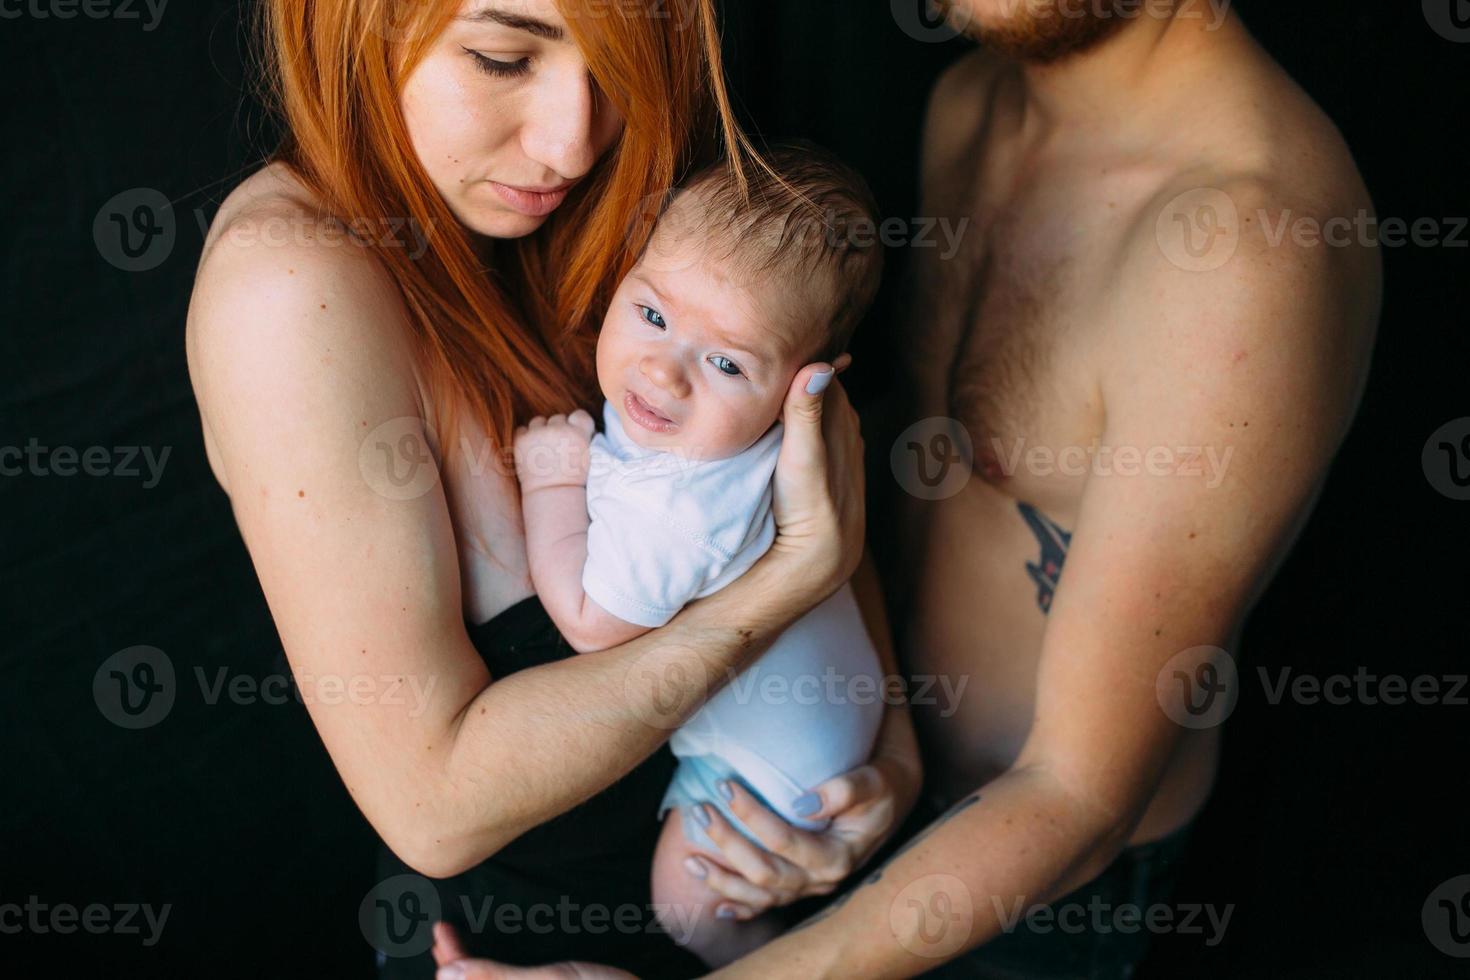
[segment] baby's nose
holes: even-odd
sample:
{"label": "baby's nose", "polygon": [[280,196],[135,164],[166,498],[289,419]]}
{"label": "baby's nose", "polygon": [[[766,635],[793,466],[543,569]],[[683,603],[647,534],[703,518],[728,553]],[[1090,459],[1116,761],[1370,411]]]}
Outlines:
{"label": "baby's nose", "polygon": [[676,397],[685,397],[689,391],[688,381],[680,365],[671,359],[659,357],[645,357],[641,363],[642,373],[661,389]]}

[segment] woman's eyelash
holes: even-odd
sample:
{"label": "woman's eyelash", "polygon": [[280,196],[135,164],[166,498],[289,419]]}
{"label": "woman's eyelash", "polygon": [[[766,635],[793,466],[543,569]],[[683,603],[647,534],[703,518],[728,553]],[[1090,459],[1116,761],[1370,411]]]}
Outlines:
{"label": "woman's eyelash", "polygon": [[522,75],[529,71],[529,58],[524,57],[516,61],[510,62],[490,58],[476,51],[466,48],[465,51],[472,57],[477,68],[485,73],[499,77],[512,77]]}

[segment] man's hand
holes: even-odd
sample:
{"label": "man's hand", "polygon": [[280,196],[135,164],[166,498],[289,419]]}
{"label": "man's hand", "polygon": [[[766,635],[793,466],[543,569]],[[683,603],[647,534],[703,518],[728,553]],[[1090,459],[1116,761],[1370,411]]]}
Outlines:
{"label": "man's hand", "polygon": [[589,447],[596,425],[588,412],[579,409],[569,415],[537,416],[525,426],[518,427],[514,434],[514,454],[518,477],[524,493],[547,487],[586,485],[589,466]]}

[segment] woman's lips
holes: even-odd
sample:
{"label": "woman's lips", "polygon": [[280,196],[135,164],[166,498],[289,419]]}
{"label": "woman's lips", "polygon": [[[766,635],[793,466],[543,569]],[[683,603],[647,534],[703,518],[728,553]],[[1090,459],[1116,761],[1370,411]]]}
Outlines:
{"label": "woman's lips", "polygon": [[572,185],[570,182],[554,189],[544,190],[529,189],[505,184],[492,180],[488,182],[502,200],[514,210],[528,216],[541,217],[548,215],[562,203]]}
{"label": "woman's lips", "polygon": [[660,414],[636,394],[630,391],[625,395],[624,406],[627,416],[644,428],[657,433],[670,433],[678,427],[676,423]]}

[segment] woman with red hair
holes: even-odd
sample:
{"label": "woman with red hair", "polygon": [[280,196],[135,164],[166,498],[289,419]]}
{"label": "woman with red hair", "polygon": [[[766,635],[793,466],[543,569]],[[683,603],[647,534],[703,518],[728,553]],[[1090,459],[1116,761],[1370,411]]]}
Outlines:
{"label": "woman with red hair", "polygon": [[[611,650],[574,657],[532,594],[510,447],[514,426],[530,417],[595,407],[594,334],[612,290],[633,262],[652,223],[648,204],[724,146],[738,167],[761,165],[731,118],[711,0],[263,0],[267,79],[288,135],[273,159],[226,198],[209,232],[189,310],[187,351],[211,466],[230,501],[313,721],[352,797],[386,844],[377,888],[362,905],[387,975],[428,975],[431,920],[454,922],[471,947],[512,963],[588,958],[654,976],[688,967],[668,940],[648,933],[648,861],[658,829],[656,809],[672,768],[664,741],[713,691],[754,660],[781,631],[853,575],[863,551],[862,445],[855,415],[833,379],[846,360],[803,368],[788,395],[775,488],[776,544],[739,582],[687,608],[665,627]],[[880,845],[918,793],[914,744],[906,713],[892,707],[871,764],[816,788],[832,827],[800,848],[806,863],[774,857],[727,911],[741,918],[830,888]],[[887,632],[867,562],[853,581],[874,634]],[[410,870],[441,880],[424,893]]]}

